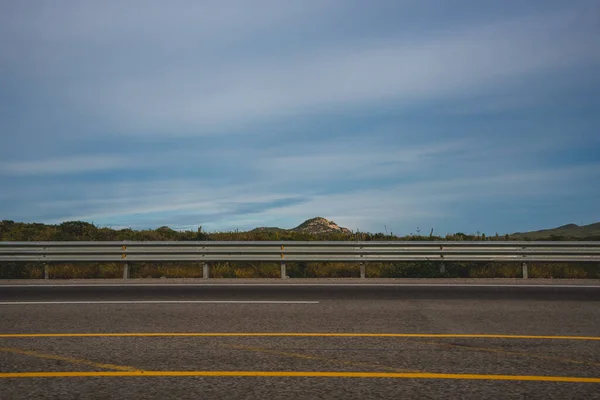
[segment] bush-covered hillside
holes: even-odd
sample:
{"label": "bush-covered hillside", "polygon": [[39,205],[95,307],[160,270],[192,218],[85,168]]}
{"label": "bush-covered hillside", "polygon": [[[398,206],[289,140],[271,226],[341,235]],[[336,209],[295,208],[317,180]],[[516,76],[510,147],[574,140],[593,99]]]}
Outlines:
{"label": "bush-covered hillside", "polygon": [[236,231],[207,233],[200,228],[195,231],[177,231],[165,226],[152,230],[113,229],[104,227],[100,228],[90,223],[78,221],[71,221],[56,225],[49,225],[37,223],[22,223],[5,220],[0,222],[0,241],[110,241],[129,240],[152,241],[177,240],[208,240],[221,241],[225,240],[248,241],[275,240],[363,240],[367,241],[380,240],[504,240],[509,239],[508,235],[488,237],[484,234],[471,234],[457,233],[443,237],[437,236],[432,232],[428,235],[411,235],[400,237],[393,234],[353,232],[323,218],[318,217],[306,221],[294,229],[268,228],[257,228],[250,231]]}

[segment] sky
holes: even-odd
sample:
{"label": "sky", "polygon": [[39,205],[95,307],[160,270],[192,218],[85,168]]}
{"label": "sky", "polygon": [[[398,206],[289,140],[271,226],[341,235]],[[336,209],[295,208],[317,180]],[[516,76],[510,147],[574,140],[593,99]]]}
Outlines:
{"label": "sky", "polygon": [[457,232],[499,234],[600,221],[600,3],[596,0],[451,0],[234,0],[0,1],[0,219],[49,223],[78,220],[111,227],[195,229],[201,225],[205,231],[245,230],[260,226],[294,227],[310,217],[321,216],[353,230],[404,234]]}

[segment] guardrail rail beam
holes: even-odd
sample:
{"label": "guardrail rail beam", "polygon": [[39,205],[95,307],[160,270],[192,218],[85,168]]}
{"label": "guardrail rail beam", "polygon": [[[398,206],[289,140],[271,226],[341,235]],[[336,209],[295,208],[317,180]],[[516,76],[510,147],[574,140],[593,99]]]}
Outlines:
{"label": "guardrail rail beam", "polygon": [[[282,279],[286,277],[285,262],[340,262],[361,264],[360,277],[366,277],[365,265],[369,262],[440,262],[440,273],[445,275],[447,262],[489,262],[522,263],[524,278],[528,277],[527,264],[534,262],[600,262],[600,241],[475,241],[471,242],[429,241],[278,241],[164,241],[160,242],[144,241],[91,241],[57,241],[53,242],[0,242],[0,264],[4,262],[75,263],[123,263],[123,279],[129,278],[129,264],[136,262],[174,262],[203,263],[202,274],[205,279],[209,276],[209,262],[280,262]],[[44,277],[49,276],[48,268],[44,267]]]}

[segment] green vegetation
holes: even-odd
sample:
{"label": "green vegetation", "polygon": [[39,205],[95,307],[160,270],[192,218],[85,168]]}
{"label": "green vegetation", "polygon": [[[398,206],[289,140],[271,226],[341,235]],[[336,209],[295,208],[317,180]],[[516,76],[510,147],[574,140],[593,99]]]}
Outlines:
{"label": "green vegetation", "polygon": [[[315,227],[315,221],[319,223],[319,218],[308,221],[294,229],[260,228],[245,232],[203,232],[201,228],[195,231],[176,231],[164,226],[155,230],[141,230],[101,228],[89,223],[76,221],[53,225],[20,223],[9,221],[0,221],[0,241],[119,241],[123,240],[154,241],[204,240],[211,241],[270,241],[351,240],[371,241],[448,240],[454,241],[529,240],[556,240],[557,231],[562,232],[561,240],[600,240],[600,224],[595,224],[579,229],[569,226],[551,230],[512,235],[494,235],[457,233],[443,237],[435,236],[432,231],[428,236],[414,235],[399,237],[392,234],[352,232],[323,219],[325,225]],[[492,277],[515,278],[521,277],[521,265],[506,263],[446,263],[446,273],[440,273],[440,264],[436,262],[403,262],[399,263],[368,263],[367,268],[367,277]],[[157,278],[166,277],[193,278],[202,276],[202,265],[190,263],[129,263],[131,278]],[[75,265],[54,264],[49,267],[50,278],[72,279],[77,278],[122,278],[122,266],[118,263],[88,263]],[[579,264],[549,263],[534,263],[529,266],[529,276],[533,278],[600,278],[600,266],[596,263]],[[287,263],[287,275],[293,278],[330,277],[360,277],[358,264],[340,263]],[[217,263],[211,266],[211,278],[278,278],[280,272],[278,263],[241,263]],[[0,279],[31,278],[43,278],[43,266],[35,263],[0,263]],[[577,230],[578,237],[563,232]]]}

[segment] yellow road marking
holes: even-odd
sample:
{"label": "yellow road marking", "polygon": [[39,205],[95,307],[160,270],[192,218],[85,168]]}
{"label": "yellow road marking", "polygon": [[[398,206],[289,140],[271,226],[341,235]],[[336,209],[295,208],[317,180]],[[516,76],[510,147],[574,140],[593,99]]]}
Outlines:
{"label": "yellow road marking", "polygon": [[337,359],[319,356],[315,356],[308,354],[293,352],[287,352],[263,348],[240,345],[231,345],[221,344],[223,347],[249,351],[280,356],[302,359],[320,361],[357,367],[377,368],[387,370],[398,372],[422,372],[418,370],[403,369],[377,364],[360,362],[356,362]]}
{"label": "yellow road marking", "polygon": [[110,369],[122,371],[138,371],[138,369],[133,367],[103,363],[99,363],[88,360],[69,357],[45,353],[34,351],[15,348],[0,347],[0,352],[4,352],[9,353],[30,356],[42,359],[48,359],[62,361],[77,365],[84,365],[97,368]]}
{"label": "yellow road marking", "polygon": [[566,382],[583,383],[600,383],[600,378],[596,377],[541,376],[513,375],[458,374],[432,373],[369,372],[333,372],[311,371],[120,371],[116,372],[110,371],[100,372],[28,372],[0,373],[0,378],[52,378],[75,377],[313,377],[318,378],[322,377],[331,378],[384,378],[407,379],[441,379],[466,380],[524,381]]}
{"label": "yellow road marking", "polygon": [[541,335],[521,335],[499,334],[440,334],[384,333],[298,333],[290,332],[240,333],[227,332],[223,333],[202,332],[198,333],[165,333],[161,332],[151,333],[125,333],[24,333],[0,334],[0,338],[19,338],[60,337],[369,337],[416,338],[453,338],[457,339],[464,338],[505,339],[528,339],[551,340],[571,340],[600,341],[600,337],[592,336],[563,336]]}

